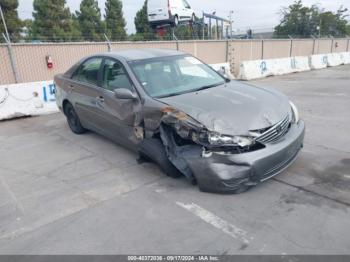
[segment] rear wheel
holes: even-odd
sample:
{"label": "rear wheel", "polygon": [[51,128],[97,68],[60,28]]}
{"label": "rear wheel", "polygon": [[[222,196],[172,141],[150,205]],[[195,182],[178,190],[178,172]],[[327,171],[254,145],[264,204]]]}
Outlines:
{"label": "rear wheel", "polygon": [[67,120],[69,126],[73,133],[78,134],[82,134],[86,132],[86,130],[81,124],[80,120],[73,107],[70,103],[67,103],[65,106],[64,110]]}
{"label": "rear wheel", "polygon": [[156,163],[162,170],[167,176],[174,178],[178,178],[182,176],[182,175],[179,171],[170,161],[167,156],[167,154],[164,146],[160,139],[154,138],[149,138],[151,139],[146,139],[140,144],[139,151],[140,156],[146,159],[148,159]]}

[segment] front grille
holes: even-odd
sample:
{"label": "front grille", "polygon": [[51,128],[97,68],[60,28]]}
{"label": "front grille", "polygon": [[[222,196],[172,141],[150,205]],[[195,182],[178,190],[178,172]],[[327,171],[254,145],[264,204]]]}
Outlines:
{"label": "front grille", "polygon": [[290,119],[288,114],[285,118],[273,126],[256,138],[256,142],[257,141],[261,143],[269,143],[274,142],[278,140],[284,136],[288,131],[290,126]]}
{"label": "front grille", "polygon": [[261,182],[262,182],[271,178],[275,176],[281,172],[290,165],[297,156],[301,148],[300,147],[296,149],[296,150],[290,157],[279,163],[264,173],[260,178]]}

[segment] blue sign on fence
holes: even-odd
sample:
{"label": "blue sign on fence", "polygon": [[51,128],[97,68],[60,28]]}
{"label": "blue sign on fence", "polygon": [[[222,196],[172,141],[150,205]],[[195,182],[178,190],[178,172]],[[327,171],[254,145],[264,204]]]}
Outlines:
{"label": "blue sign on fence", "polygon": [[55,84],[49,84],[48,87],[44,86],[43,87],[43,96],[44,102],[52,102],[56,101],[55,94]]}

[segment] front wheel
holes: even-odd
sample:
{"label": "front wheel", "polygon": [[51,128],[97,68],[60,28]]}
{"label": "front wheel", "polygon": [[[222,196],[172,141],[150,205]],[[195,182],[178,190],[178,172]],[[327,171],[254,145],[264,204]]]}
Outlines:
{"label": "front wheel", "polygon": [[78,134],[82,134],[86,132],[86,130],[81,124],[80,120],[73,107],[69,102],[65,107],[64,111],[67,119],[68,124],[73,133]]}
{"label": "front wheel", "polygon": [[146,139],[141,142],[139,149],[139,155],[144,158],[152,161],[158,165],[167,176],[174,178],[178,178],[182,176],[182,174],[177,169],[170,161],[167,156],[166,150],[163,144],[160,139],[154,138],[149,138],[151,139]]}

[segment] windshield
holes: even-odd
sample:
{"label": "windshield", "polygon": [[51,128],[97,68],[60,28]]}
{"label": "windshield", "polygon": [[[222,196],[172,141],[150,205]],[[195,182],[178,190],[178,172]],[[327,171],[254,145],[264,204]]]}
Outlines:
{"label": "windshield", "polygon": [[222,77],[215,71],[192,56],[176,56],[172,57],[166,57],[158,59],[152,59],[135,62],[132,62],[130,65],[139,81],[142,85],[147,93],[152,97],[158,98],[172,96],[195,91],[220,85],[225,83],[225,79]]}

